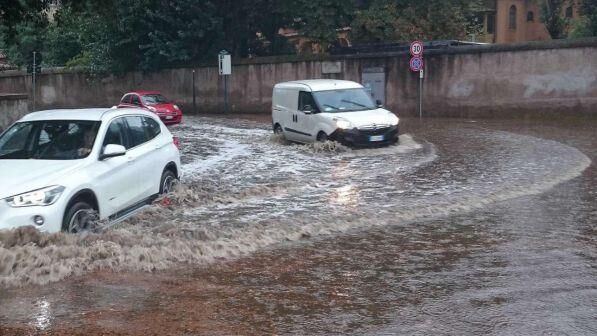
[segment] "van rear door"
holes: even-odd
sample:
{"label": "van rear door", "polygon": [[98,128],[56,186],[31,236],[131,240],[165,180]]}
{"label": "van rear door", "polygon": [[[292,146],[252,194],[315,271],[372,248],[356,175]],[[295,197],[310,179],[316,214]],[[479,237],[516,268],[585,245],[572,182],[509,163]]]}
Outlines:
{"label": "van rear door", "polygon": [[298,105],[298,90],[289,88],[274,88],[273,98],[272,115],[274,123],[278,123],[282,126],[286,139],[293,141],[301,141],[297,136],[298,134],[296,133],[297,123],[295,122]]}

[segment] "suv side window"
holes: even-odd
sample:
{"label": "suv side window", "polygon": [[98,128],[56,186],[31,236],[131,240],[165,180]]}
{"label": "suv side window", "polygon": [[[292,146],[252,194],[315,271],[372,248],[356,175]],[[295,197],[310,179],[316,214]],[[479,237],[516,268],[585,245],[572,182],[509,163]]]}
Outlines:
{"label": "suv side window", "polygon": [[129,148],[133,148],[145,143],[150,140],[146,132],[143,120],[143,117],[139,116],[133,116],[129,117],[125,117],[126,121],[128,125],[128,131],[130,141]]}
{"label": "suv side window", "polygon": [[305,111],[305,108],[307,105],[310,106],[312,111],[317,112],[317,107],[313,98],[312,93],[303,91],[299,91],[299,102],[298,106],[300,111]]}
{"label": "suv side window", "polygon": [[161,132],[161,128],[158,122],[157,123],[154,119],[147,117],[143,117],[143,121],[147,136],[149,140],[156,138]]}
{"label": "suv side window", "polygon": [[140,96],[134,95],[132,95],[131,103],[134,105],[140,106],[141,104],[139,97]]}
{"label": "suv side window", "polygon": [[102,148],[110,144],[121,145],[127,148],[126,133],[126,125],[123,118],[119,118],[112,121],[106,133],[102,147]]}

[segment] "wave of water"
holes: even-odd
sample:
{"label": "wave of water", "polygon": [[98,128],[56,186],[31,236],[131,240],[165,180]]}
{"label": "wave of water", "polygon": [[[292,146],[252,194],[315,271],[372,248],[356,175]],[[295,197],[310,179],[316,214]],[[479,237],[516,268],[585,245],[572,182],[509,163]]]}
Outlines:
{"label": "wave of water", "polygon": [[474,210],[500,201],[543,192],[562,182],[576,177],[590,164],[590,160],[576,149],[556,142],[508,133],[474,129],[460,130],[438,135],[437,141],[448,138],[462,146],[440,146],[403,134],[400,145],[378,149],[352,150],[333,144],[299,145],[288,144],[271,137],[269,130],[245,129],[207,123],[201,123],[176,129],[184,144],[184,186],[161,205],[155,205],[140,215],[106,232],[83,235],[45,234],[29,228],[0,233],[0,285],[44,284],[95,270],[126,271],[152,271],[166,269],[180,263],[201,264],[238,257],[283,243],[388,225],[417,225],[422,220]]}

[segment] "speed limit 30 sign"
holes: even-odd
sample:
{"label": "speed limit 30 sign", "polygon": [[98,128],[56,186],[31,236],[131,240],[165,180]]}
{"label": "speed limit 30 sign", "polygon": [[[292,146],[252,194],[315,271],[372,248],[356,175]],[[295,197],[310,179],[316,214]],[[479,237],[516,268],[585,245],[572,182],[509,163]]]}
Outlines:
{"label": "speed limit 30 sign", "polygon": [[411,43],[410,50],[411,55],[417,57],[422,57],[424,49],[423,42],[417,40]]}

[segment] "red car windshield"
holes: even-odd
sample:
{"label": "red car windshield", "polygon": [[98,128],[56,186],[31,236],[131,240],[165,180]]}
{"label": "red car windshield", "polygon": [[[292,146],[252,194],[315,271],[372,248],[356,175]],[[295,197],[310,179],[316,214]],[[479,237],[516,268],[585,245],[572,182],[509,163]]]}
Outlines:
{"label": "red car windshield", "polygon": [[142,98],[144,105],[150,105],[165,104],[170,103],[168,102],[170,101],[160,94],[150,94],[146,95],[143,95]]}

